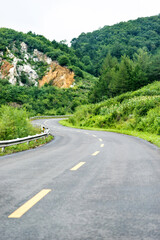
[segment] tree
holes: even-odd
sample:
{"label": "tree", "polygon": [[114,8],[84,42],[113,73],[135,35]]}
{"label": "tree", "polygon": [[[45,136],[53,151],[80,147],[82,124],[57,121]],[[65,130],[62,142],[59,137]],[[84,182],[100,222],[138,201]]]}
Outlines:
{"label": "tree", "polygon": [[70,64],[70,60],[69,59],[66,55],[61,55],[63,56],[58,57],[58,60],[59,64],[63,66],[68,65]]}
{"label": "tree", "polygon": [[[104,62],[101,69],[101,75],[98,82],[96,84],[92,91],[90,91],[89,96],[89,101],[93,103],[98,102],[112,96],[112,93],[110,87],[112,82],[113,85],[113,83],[115,78],[115,74],[117,70],[118,64],[118,62],[116,58],[111,56],[111,54],[108,54],[104,61]],[[112,87],[113,89],[113,86]]]}
{"label": "tree", "polygon": [[160,48],[154,56],[152,56],[151,61],[151,63],[148,68],[148,75],[150,82],[156,81],[154,80],[160,81]]}
{"label": "tree", "polygon": [[128,91],[131,91],[132,89],[133,82],[132,82],[133,64],[133,63],[128,56],[125,55],[121,57],[121,62],[119,64],[119,68],[117,72],[116,77],[115,85],[113,86],[112,87],[115,93],[115,95],[118,95]]}

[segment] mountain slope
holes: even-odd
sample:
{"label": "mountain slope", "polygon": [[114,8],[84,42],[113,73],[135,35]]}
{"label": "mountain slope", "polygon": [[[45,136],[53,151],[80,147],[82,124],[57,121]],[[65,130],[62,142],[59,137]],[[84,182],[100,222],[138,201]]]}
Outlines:
{"label": "mountain slope", "polygon": [[79,107],[73,116],[68,121],[73,125],[79,127],[89,127],[105,129],[109,129],[124,130],[146,132],[153,134],[160,135],[160,82],[155,82],[148,85],[138,90],[133,92],[129,92],[118,96],[114,98],[111,98],[106,101],[95,104],[88,105]]}
{"label": "mountain slope", "polygon": [[60,115],[73,113],[74,109],[79,105],[88,103],[88,93],[89,91],[97,80],[97,78],[82,70],[83,69],[83,65],[75,55],[73,49],[71,49],[65,44],[47,40],[45,37],[31,33],[25,34],[10,29],[2,28],[0,31],[0,105],[11,105],[15,107],[24,108],[28,111],[30,115],[35,115],[39,114],[44,115]]}
{"label": "mountain slope", "polygon": [[92,32],[87,33],[83,33],[77,38],[72,39],[71,44],[72,42],[72,47],[75,51],[76,54],[87,67],[89,72],[95,75],[99,75],[101,66],[104,59],[109,52],[111,55],[117,57],[118,59],[125,54],[132,58],[133,54],[137,52],[139,48],[145,47],[150,53],[154,54],[160,46],[160,15],[156,16],[143,18],[138,18],[137,20],[133,20],[126,22],[122,22],[118,24],[111,26],[106,26],[99,30]]}
{"label": "mountain slope", "polygon": [[[43,76],[48,75],[50,71],[55,72],[54,76],[49,78],[49,79],[46,83],[54,84],[59,87],[68,87],[73,84],[75,79],[84,77],[82,71],[85,67],[81,62],[76,56],[73,50],[63,43],[58,43],[55,41],[50,41],[43,36],[34,34],[30,32],[26,34],[9,29],[5,28],[1,28],[0,31],[0,79],[8,79],[11,84],[27,85],[31,86],[32,85],[37,86],[39,80],[42,80]],[[62,77],[63,81],[58,84],[58,79]],[[45,83],[45,80],[43,79],[41,86]],[[57,80],[56,76],[58,75],[59,77]]]}

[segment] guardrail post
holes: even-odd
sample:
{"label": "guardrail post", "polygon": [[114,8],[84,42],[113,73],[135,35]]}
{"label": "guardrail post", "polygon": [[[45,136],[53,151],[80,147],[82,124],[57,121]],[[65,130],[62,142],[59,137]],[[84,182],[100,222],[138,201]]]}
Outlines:
{"label": "guardrail post", "polygon": [[5,150],[5,147],[2,147],[2,152],[6,151]]}

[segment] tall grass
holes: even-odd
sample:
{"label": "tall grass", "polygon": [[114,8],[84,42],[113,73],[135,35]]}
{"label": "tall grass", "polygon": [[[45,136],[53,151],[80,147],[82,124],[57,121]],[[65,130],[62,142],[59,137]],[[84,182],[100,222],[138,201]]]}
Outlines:
{"label": "tall grass", "polygon": [[69,119],[69,123],[74,126],[81,127],[89,127],[106,129],[129,130],[134,131],[147,132],[153,134],[160,135],[160,82],[155,82],[149,85],[142,88],[137,91],[129,92],[103,102],[93,105],[94,104],[82,106],[78,108],[73,116]]}

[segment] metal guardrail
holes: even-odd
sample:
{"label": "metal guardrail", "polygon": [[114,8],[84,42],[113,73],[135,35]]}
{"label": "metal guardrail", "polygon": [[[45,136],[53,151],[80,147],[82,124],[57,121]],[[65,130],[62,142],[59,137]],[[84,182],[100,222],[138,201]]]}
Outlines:
{"label": "metal guardrail", "polygon": [[6,151],[5,150],[5,147],[13,145],[15,145],[27,142],[28,143],[33,140],[35,140],[40,138],[47,137],[50,133],[49,134],[49,129],[46,129],[44,133],[38,134],[35,135],[22,138],[20,138],[9,140],[0,141],[0,148],[2,148],[2,152]]}
{"label": "metal guardrail", "polygon": [[47,118],[45,119],[50,118],[67,118],[73,116],[71,115],[54,115],[50,116],[38,116],[30,117],[31,120],[38,119],[40,119]]}
{"label": "metal guardrail", "polygon": [[[20,138],[9,140],[0,141],[0,148],[2,148],[2,152],[4,152],[5,151],[5,147],[13,145],[15,145],[27,142],[28,143],[33,140],[35,140],[40,138],[47,137],[50,133],[49,134],[49,129],[45,129],[45,127],[41,126],[41,129],[46,131],[44,133],[38,134],[35,135],[22,138]],[[29,118],[32,120],[36,119],[49,118],[67,118],[73,115],[58,115],[56,116],[37,116]]]}

